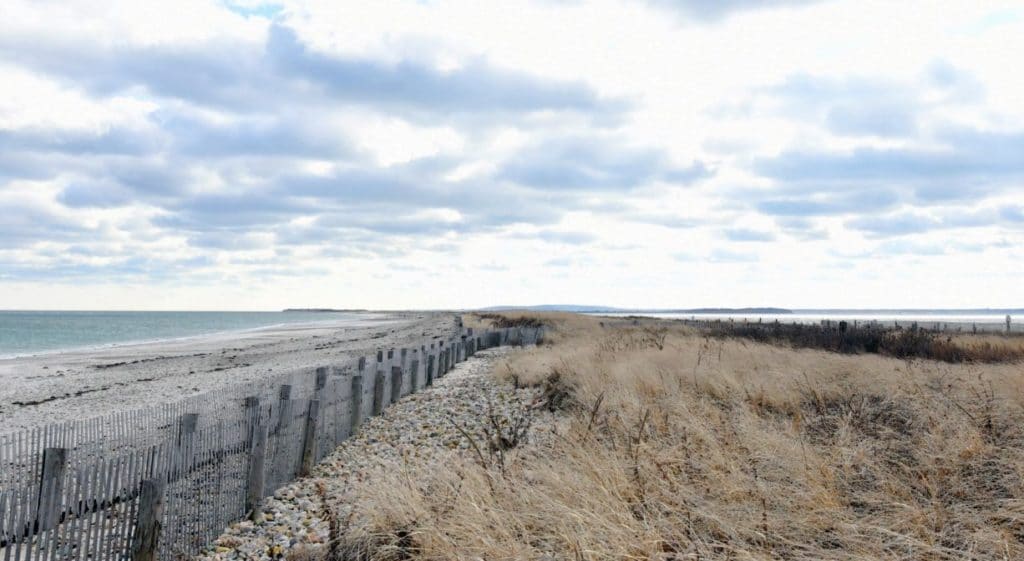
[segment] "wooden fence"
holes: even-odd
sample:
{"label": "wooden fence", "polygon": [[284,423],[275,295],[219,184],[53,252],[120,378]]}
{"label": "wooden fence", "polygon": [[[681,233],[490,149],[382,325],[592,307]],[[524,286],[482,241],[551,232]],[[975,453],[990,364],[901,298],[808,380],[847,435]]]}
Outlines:
{"label": "wooden fence", "polygon": [[464,328],[458,336],[421,342],[418,348],[382,350],[372,357],[355,357],[305,373],[281,375],[256,387],[244,386],[184,400],[155,409],[121,412],[88,420],[56,424],[0,436],[0,557],[1,561],[113,560],[167,561],[191,558],[233,522],[259,514],[262,499],[288,482],[305,475],[370,416],[377,415],[402,396],[424,389],[478,350],[496,346],[534,344],[543,338],[543,329],[511,328],[476,332]]}

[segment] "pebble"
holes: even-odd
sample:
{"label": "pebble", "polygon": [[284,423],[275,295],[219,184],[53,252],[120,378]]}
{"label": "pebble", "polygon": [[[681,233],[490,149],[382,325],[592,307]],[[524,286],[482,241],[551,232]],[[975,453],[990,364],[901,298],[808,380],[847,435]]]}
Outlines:
{"label": "pebble", "polygon": [[406,397],[386,410],[382,415],[365,420],[357,433],[346,441],[316,467],[311,477],[294,482],[276,491],[262,506],[264,513],[258,522],[242,521],[231,526],[205,551],[195,558],[203,561],[268,560],[286,557],[289,549],[299,547],[314,552],[329,540],[329,524],[323,519],[319,487],[323,487],[339,518],[344,520],[349,514],[346,504],[350,504],[359,487],[388,472],[413,462],[425,465],[442,461],[454,454],[470,455],[470,446],[453,422],[482,442],[487,413],[490,407],[502,417],[538,403],[540,392],[534,388],[514,388],[498,381],[491,373],[495,362],[513,350],[503,347],[479,352],[472,358],[457,365],[431,387]]}

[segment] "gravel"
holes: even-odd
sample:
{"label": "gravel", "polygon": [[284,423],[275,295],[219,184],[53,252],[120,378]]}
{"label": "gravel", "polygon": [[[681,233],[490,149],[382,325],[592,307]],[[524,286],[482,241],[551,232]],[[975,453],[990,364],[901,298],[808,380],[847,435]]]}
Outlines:
{"label": "gravel", "polygon": [[325,546],[329,532],[327,522],[320,517],[321,509],[317,486],[323,484],[339,518],[345,520],[349,515],[347,504],[351,504],[360,487],[398,468],[419,464],[428,465],[443,461],[453,454],[472,455],[470,444],[452,422],[456,423],[470,434],[482,435],[489,412],[507,416],[537,403],[540,391],[534,388],[516,388],[500,382],[491,375],[493,365],[513,349],[501,347],[479,352],[472,358],[459,364],[430,388],[402,399],[379,416],[366,420],[357,434],[342,444],[316,468],[311,477],[294,482],[276,491],[262,506],[263,514],[257,522],[243,521],[231,526],[205,551],[196,557],[204,561],[265,560],[283,557],[294,548],[305,548],[312,552]]}

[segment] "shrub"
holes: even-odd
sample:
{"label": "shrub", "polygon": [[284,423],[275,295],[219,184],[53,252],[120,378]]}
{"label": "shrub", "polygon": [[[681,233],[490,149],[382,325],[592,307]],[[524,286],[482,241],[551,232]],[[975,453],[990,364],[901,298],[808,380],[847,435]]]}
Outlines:
{"label": "shrub", "polygon": [[742,323],[720,322],[704,329],[709,335],[719,338],[741,338],[763,343],[783,345],[799,348],[819,349],[848,354],[866,353],[879,354],[904,359],[929,359],[952,363],[969,362],[987,363],[1021,361],[1024,357],[1024,338],[989,336],[990,339],[1005,339],[1008,343],[999,345],[982,338],[939,333],[918,328],[889,328],[876,325],[852,326],[843,321],[836,325],[765,323]]}

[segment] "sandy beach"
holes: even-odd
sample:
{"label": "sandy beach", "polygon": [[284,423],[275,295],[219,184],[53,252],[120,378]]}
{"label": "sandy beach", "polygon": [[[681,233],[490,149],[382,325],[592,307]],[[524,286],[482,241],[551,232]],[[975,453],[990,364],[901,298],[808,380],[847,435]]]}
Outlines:
{"label": "sandy beach", "polygon": [[241,384],[253,384],[281,374],[333,364],[347,358],[375,353],[377,349],[397,348],[448,334],[457,329],[453,314],[420,312],[369,313],[356,319],[287,325],[164,341],[0,360],[0,433],[53,422],[97,416],[112,412],[154,405]]}

